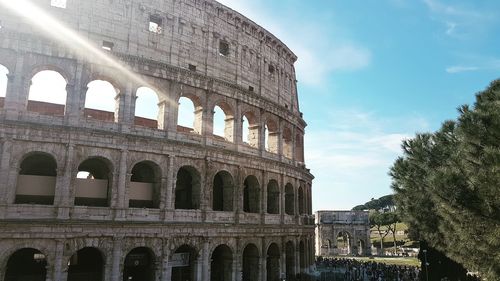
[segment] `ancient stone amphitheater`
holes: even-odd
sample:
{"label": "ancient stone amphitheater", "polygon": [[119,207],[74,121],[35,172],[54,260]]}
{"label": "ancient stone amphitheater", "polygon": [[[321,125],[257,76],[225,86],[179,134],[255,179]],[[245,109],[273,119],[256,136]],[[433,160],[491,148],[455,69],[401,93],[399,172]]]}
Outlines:
{"label": "ancient stone amphitheater", "polygon": [[[313,177],[304,164],[303,143],[305,123],[299,109],[294,64],[297,58],[279,39],[246,17],[212,0],[34,0],[0,1],[0,280],[107,280],[225,280],[293,280],[311,270],[314,257],[314,220],[311,214],[311,184]],[[187,103],[189,125],[182,125],[181,103]],[[155,117],[140,116],[138,108],[149,101],[147,112]],[[153,99],[142,98],[153,92]]]}

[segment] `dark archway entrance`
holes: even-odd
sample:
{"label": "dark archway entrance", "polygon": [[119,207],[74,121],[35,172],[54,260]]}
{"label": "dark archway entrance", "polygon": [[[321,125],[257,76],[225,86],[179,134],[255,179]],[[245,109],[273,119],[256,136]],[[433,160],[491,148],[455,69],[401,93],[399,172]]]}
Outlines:
{"label": "dark archway entrance", "polygon": [[172,272],[171,281],[192,281],[196,280],[195,275],[196,277],[196,269],[195,265],[196,265],[197,254],[196,250],[192,247],[187,245],[182,245],[184,246],[179,247],[172,256],[171,261],[172,259]]}
{"label": "dark archway entrance", "polygon": [[245,247],[243,252],[242,271],[242,281],[258,281],[260,278],[259,258],[259,253],[257,248],[254,244],[250,244]]}
{"label": "dark archway entrance", "polygon": [[294,280],[295,276],[295,249],[294,245],[292,241],[288,241],[286,244],[285,252],[286,256],[286,280]]}
{"label": "dark archway entrance", "polygon": [[231,249],[225,245],[220,245],[212,252],[211,266],[210,281],[228,281],[232,280],[232,259],[233,257]]}
{"label": "dark archway entrance", "polygon": [[47,263],[45,255],[39,251],[35,249],[29,248],[25,248],[17,251],[11,255],[8,261],[5,276],[5,281],[22,281],[26,280],[33,281],[45,281],[46,277],[46,269]]}
{"label": "dark archway entrance", "polygon": [[68,276],[67,281],[102,281],[104,268],[103,264],[103,258],[99,250],[95,248],[87,247],[82,249],[81,249],[71,257],[68,263]]}
{"label": "dark archway entrance", "polygon": [[233,180],[231,174],[225,171],[220,171],[215,175],[213,183],[213,211],[233,211]]}
{"label": "dark archway entrance", "polygon": [[124,266],[123,277],[123,281],[154,281],[154,265],[155,261],[154,256],[148,248],[143,247],[139,247],[132,250],[128,253],[125,259]]}
{"label": "dark archway entrance", "polygon": [[274,243],[272,243],[269,247],[267,253],[266,265],[267,273],[267,281],[279,281],[280,275],[280,251],[278,246]]}

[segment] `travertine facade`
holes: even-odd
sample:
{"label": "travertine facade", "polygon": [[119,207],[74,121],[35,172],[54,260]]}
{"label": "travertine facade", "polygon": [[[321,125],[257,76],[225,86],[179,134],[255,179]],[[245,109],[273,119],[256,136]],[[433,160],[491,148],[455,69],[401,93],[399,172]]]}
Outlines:
{"label": "travertine facade", "polygon": [[[311,183],[313,177],[305,167],[303,153],[304,122],[299,110],[294,67],[295,55],[274,36],[242,15],[212,0],[40,0],[35,3],[45,13],[76,33],[67,33],[41,14],[25,17],[0,5],[0,70],[8,71],[5,97],[0,96],[0,280],[88,280],[275,280],[284,277],[291,281],[297,274],[309,272],[314,260],[314,222],[311,213]],[[56,71],[66,82],[66,102],[37,101],[30,98],[31,80],[38,72],[46,70]],[[114,112],[86,108],[87,87],[94,80],[106,81],[115,88]],[[141,86],[154,90],[158,97],[158,119],[151,120],[135,116],[136,95]],[[193,128],[178,126],[178,102],[181,97],[189,98],[195,107]],[[215,105],[224,111],[224,136],[213,135]]]}
{"label": "travertine facade", "polygon": [[347,255],[371,255],[370,229],[369,220],[369,215],[368,211],[317,211],[315,216],[316,224],[316,233],[315,250],[317,255],[322,256]]}

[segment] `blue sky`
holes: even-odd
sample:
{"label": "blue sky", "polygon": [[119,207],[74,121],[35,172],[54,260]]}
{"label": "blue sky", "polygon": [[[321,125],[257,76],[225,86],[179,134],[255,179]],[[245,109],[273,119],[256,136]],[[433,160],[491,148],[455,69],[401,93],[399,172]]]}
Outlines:
{"label": "blue sky", "polygon": [[316,177],[313,183],[313,210],[349,209],[358,204],[391,193],[388,169],[399,154],[401,139],[413,137],[416,133],[436,130],[444,120],[456,118],[458,105],[473,102],[475,93],[487,87],[491,80],[500,78],[500,0],[469,1],[421,0],[316,0],[312,1],[294,0],[220,0],[223,4],[245,15],[277,36],[297,54],[299,59],[296,65],[301,110],[308,125],[306,129],[306,163]]}

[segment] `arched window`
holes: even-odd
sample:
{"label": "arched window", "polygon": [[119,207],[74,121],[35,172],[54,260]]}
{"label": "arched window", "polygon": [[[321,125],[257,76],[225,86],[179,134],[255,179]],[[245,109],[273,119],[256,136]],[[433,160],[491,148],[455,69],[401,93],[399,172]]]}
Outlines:
{"label": "arched window", "polygon": [[305,214],[304,204],[305,200],[304,191],[301,185],[298,190],[298,202],[299,214]]}
{"label": "arched window", "polygon": [[131,178],[129,194],[129,207],[136,208],[159,208],[160,189],[161,179],[160,170],[158,166],[151,162],[143,161],[133,166],[131,173]]}
{"label": "arched window", "polygon": [[3,107],[4,102],[3,98],[5,98],[7,89],[8,79],[9,70],[4,66],[0,64],[0,107]]}
{"label": "arched window", "polygon": [[71,256],[68,263],[67,272],[67,281],[91,280],[96,281],[103,281],[104,265],[104,261],[103,257],[101,253],[98,249],[91,247],[86,247],[81,249]]}
{"label": "arched window", "polygon": [[79,165],[76,181],[76,186],[75,205],[92,206],[104,207],[109,205],[109,197],[112,175],[110,166],[107,161],[98,157],[94,157],[86,160]]}
{"label": "arched window", "polygon": [[201,135],[202,114],[203,110],[198,100],[195,96],[183,96],[179,98],[177,129],[178,132],[194,132]]}
{"label": "arched window", "polygon": [[255,148],[258,148],[259,144],[259,126],[255,117],[253,113],[251,112],[247,112],[243,114],[242,119],[242,143],[246,143]]}
{"label": "arched window", "polygon": [[351,254],[351,237],[349,233],[345,231],[342,231],[338,233],[336,240],[336,244],[337,252],[336,254],[341,255],[347,255]]}
{"label": "arched window", "polygon": [[8,259],[5,274],[5,280],[45,280],[47,271],[47,260],[45,255],[38,250],[30,248],[23,248],[13,253]]}
{"label": "arched window", "polygon": [[300,271],[303,272],[305,270],[306,266],[306,257],[305,246],[304,241],[300,241],[299,246],[299,251],[300,267]]}
{"label": "arched window", "polygon": [[292,241],[288,241],[285,246],[285,253],[286,263],[285,261],[286,267],[285,266],[286,275],[286,280],[294,280],[296,275],[295,268],[295,247]]}
{"label": "arched window", "polygon": [[278,135],[279,135],[277,123],[274,120],[270,119],[266,122],[265,127],[265,141],[266,145],[265,147],[267,151],[274,153],[278,153]]}
{"label": "arched window", "polygon": [[232,273],[233,255],[231,249],[226,245],[219,245],[212,253],[211,261],[210,280],[213,281],[228,280],[232,280]]}
{"label": "arched window", "polygon": [[258,179],[254,176],[248,176],[244,181],[243,204],[243,208],[244,212],[251,213],[260,213],[260,189]]}
{"label": "arched window", "polygon": [[303,136],[302,134],[298,134],[296,135],[295,146],[295,153],[296,161],[300,162],[304,162],[304,147]]}
{"label": "arched window", "polygon": [[145,247],[138,247],[130,251],[125,258],[123,272],[123,280],[125,281],[132,280],[151,281],[155,280],[155,257],[152,251]]}
{"label": "arched window", "polygon": [[295,199],[293,186],[289,183],[285,186],[285,213],[289,215],[294,215],[295,209],[294,207]]}
{"label": "arched window", "polygon": [[45,70],[39,72],[33,76],[29,92],[27,108],[28,111],[37,112],[46,115],[63,116],[65,112],[65,107],[67,95],[66,88],[67,82],[61,74],[55,71],[49,70]]}
{"label": "arched window", "polygon": [[220,171],[215,175],[213,185],[213,194],[212,199],[213,203],[212,205],[214,211],[233,211],[233,193],[234,187],[232,175],[225,171]]}
{"label": "arched window", "polygon": [[250,281],[259,280],[260,273],[259,260],[260,258],[258,248],[253,244],[248,244],[245,248],[243,252],[242,265],[242,281]]}
{"label": "arched window", "polygon": [[57,163],[51,155],[43,153],[34,153],[24,159],[21,164],[17,182],[15,202],[17,204],[40,204],[49,205],[53,204],[54,200],[57,171]]}
{"label": "arched window", "polygon": [[200,205],[200,195],[201,189],[200,176],[198,172],[195,168],[189,166],[185,166],[180,168],[177,174],[176,186],[175,191],[175,209],[199,209]]}
{"label": "arched window", "polygon": [[231,142],[233,141],[234,119],[232,111],[228,104],[222,102],[214,107],[213,126],[213,135],[217,136],[222,137],[227,141]]}
{"label": "arched window", "polygon": [[192,281],[196,280],[196,276],[197,264],[198,255],[196,249],[188,245],[181,245],[173,254],[176,259],[180,259],[186,262],[181,266],[172,267],[172,274],[171,281]]}
{"label": "arched window", "polygon": [[267,186],[267,213],[272,214],[279,214],[280,201],[279,199],[280,195],[278,183],[274,180],[270,180]]}
{"label": "arched window", "polygon": [[134,124],[137,125],[152,128],[158,128],[158,105],[159,101],[157,93],[153,90],[147,87],[141,87],[137,89],[136,94],[135,115]]}
{"label": "arched window", "polygon": [[85,101],[85,108],[84,113],[86,118],[95,119],[108,122],[113,122],[117,121],[117,117],[115,113],[118,108],[118,103],[116,100],[118,92],[117,90],[110,82],[101,80],[94,80],[87,85],[87,89]]}
{"label": "arched window", "polygon": [[279,248],[276,243],[272,243],[269,247],[267,251],[266,265],[267,275],[267,281],[272,281],[279,280],[280,276],[280,252]]}
{"label": "arched window", "polygon": [[283,156],[285,156],[287,158],[292,159],[293,155],[293,151],[292,134],[290,129],[286,127],[283,131]]}

